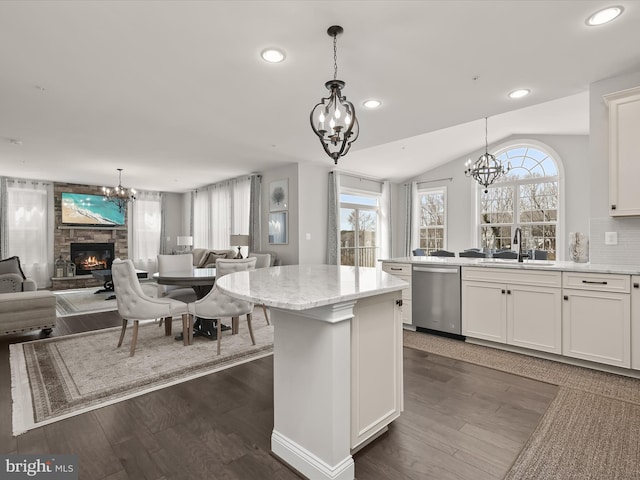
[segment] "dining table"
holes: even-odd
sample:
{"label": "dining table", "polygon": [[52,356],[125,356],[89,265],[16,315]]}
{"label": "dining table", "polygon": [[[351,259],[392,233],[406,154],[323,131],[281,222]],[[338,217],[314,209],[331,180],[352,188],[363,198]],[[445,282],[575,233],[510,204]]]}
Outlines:
{"label": "dining table", "polygon": [[[190,271],[163,272],[162,276],[159,272],[153,274],[152,277],[158,284],[191,287],[194,291],[198,300],[204,298],[211,290],[215,284],[216,272],[216,268],[194,268]],[[196,318],[193,325],[193,337],[202,336],[211,340],[216,339],[216,329],[214,325],[215,321],[207,319]],[[182,334],[178,334],[175,339],[182,341]],[[221,330],[227,330],[231,328],[227,326],[223,325]]]}

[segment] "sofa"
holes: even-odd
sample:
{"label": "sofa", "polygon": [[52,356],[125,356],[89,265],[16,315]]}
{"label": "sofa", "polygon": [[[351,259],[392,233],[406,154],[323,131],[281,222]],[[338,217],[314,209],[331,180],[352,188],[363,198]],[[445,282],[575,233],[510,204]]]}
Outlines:
{"label": "sofa", "polygon": [[35,281],[25,276],[21,267],[19,257],[14,256],[6,259],[0,260],[0,293],[9,293],[33,291],[37,290],[37,286]]}
{"label": "sofa", "polygon": [[197,268],[202,268],[215,267],[215,263],[218,258],[233,259],[237,253],[235,250],[216,250],[204,248],[194,248],[191,253],[193,254],[193,265]]}
{"label": "sofa", "polygon": [[0,293],[0,335],[3,335],[41,329],[45,335],[50,334],[56,323],[56,296],[50,291],[41,290],[43,291],[28,291],[22,292]]}

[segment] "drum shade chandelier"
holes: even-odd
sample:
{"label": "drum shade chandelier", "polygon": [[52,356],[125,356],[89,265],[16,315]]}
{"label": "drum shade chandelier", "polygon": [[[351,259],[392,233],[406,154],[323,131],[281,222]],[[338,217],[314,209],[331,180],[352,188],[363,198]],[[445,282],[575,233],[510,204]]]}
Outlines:
{"label": "drum shade chandelier", "polygon": [[329,97],[322,98],[320,102],[311,110],[310,119],[311,127],[319,139],[325,152],[337,163],[339,158],[346,155],[352,144],[357,138],[359,133],[359,128],[353,104],[347,100],[346,96],[342,95],[342,90],[345,86],[345,82],[337,79],[337,36],[343,33],[344,29],[340,26],[331,26],[326,33],[333,38],[334,62],[334,79],[326,82],[325,86],[330,92]]}
{"label": "drum shade chandelier", "polygon": [[506,168],[500,161],[498,161],[493,154],[488,153],[488,118],[485,116],[485,153],[480,156],[473,164],[469,158],[465,164],[465,176],[472,178],[485,188],[484,193],[488,193],[488,186],[492,185],[497,179],[508,172],[511,168],[510,162]]}
{"label": "drum shade chandelier", "polygon": [[103,194],[109,200],[116,204],[121,212],[125,211],[126,204],[130,201],[135,200],[136,190],[123,187],[121,179],[123,169],[118,167],[119,176],[119,180],[117,186],[113,188],[106,187],[102,187]]}

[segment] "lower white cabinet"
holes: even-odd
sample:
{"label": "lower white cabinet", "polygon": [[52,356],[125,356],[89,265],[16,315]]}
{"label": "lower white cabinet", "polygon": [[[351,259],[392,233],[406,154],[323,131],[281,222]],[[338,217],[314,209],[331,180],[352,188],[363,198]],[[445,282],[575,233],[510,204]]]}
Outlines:
{"label": "lower white cabinet", "polygon": [[565,272],[563,277],[563,354],[567,356],[627,368],[631,367],[631,316],[630,279],[629,275],[596,274]]}
{"label": "lower white cabinet", "polygon": [[562,354],[562,340],[561,273],[556,271],[549,271],[472,267],[465,267],[462,276],[462,333],[466,336],[558,354]]}
{"label": "lower white cabinet", "polygon": [[631,369],[640,369],[640,276],[632,276],[631,279],[631,336]]}
{"label": "lower white cabinet", "polygon": [[406,324],[412,324],[412,289],[411,285],[412,273],[412,268],[411,264],[403,264],[399,263],[383,262],[382,265],[382,270],[408,283],[408,287],[402,290],[402,321]]}

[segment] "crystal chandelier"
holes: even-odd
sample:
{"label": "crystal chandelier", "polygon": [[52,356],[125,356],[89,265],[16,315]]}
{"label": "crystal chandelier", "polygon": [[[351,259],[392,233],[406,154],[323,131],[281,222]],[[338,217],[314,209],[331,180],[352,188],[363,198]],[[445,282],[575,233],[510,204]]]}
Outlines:
{"label": "crystal chandelier", "polygon": [[129,189],[122,186],[121,176],[123,169],[118,167],[119,177],[118,185],[114,188],[102,187],[103,195],[109,200],[116,204],[121,212],[125,211],[126,204],[130,201],[135,200],[136,190],[134,189]]}
{"label": "crystal chandelier", "polygon": [[322,98],[320,102],[311,110],[310,119],[311,127],[320,140],[325,152],[337,163],[339,158],[346,155],[352,144],[357,138],[359,133],[359,128],[354,107],[342,94],[342,90],[345,86],[345,82],[337,79],[337,36],[343,33],[343,28],[339,26],[331,26],[327,31],[328,35],[333,37],[334,63],[334,79],[326,82],[325,86],[330,92],[329,97]]}
{"label": "crystal chandelier", "polygon": [[473,164],[470,158],[465,163],[465,176],[474,178],[480,185],[485,187],[484,193],[488,193],[488,186],[493,184],[498,178],[507,173],[511,168],[510,162],[505,168],[492,154],[488,153],[488,129],[487,131],[488,118],[485,116],[485,153],[479,157]]}

